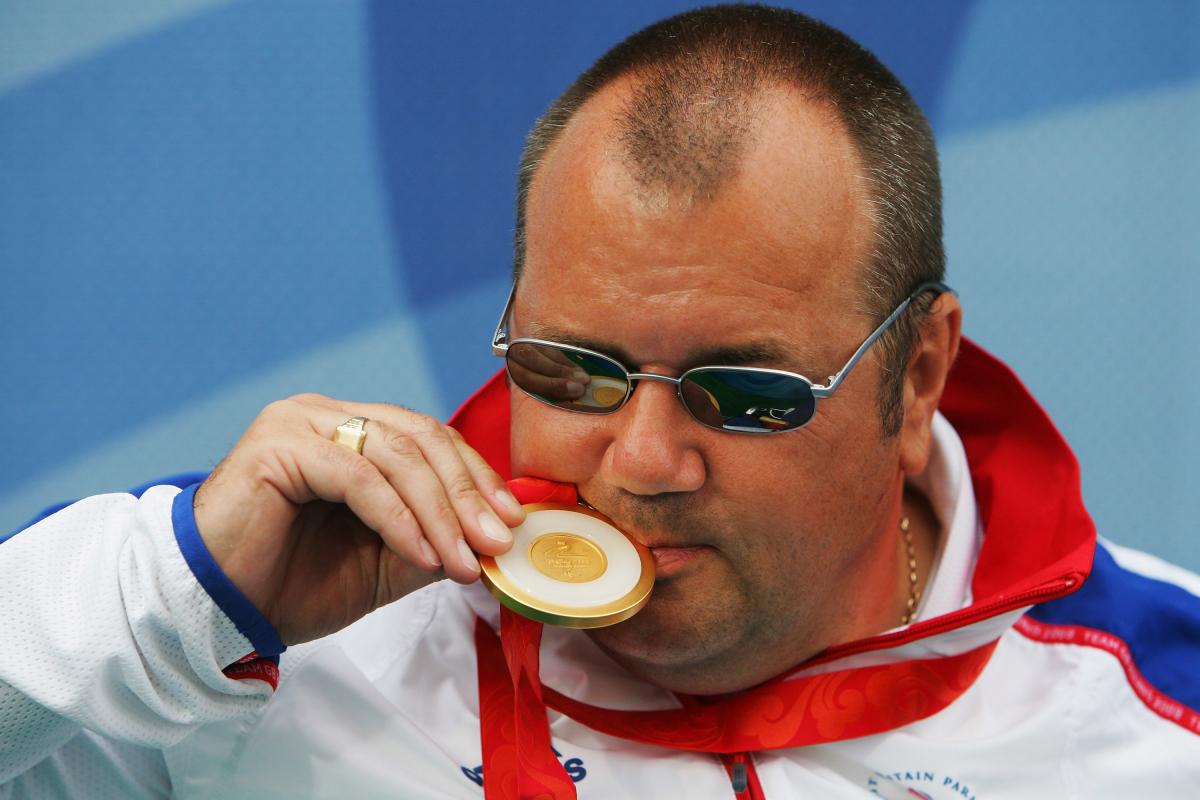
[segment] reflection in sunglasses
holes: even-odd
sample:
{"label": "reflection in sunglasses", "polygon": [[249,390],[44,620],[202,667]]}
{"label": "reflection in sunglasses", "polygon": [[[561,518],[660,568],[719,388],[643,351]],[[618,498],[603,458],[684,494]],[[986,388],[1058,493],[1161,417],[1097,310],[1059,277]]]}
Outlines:
{"label": "reflection in sunglasses", "polygon": [[614,406],[620,403],[625,397],[625,391],[623,387],[605,386],[599,386],[593,391],[592,395],[596,403],[601,406],[608,407]]}

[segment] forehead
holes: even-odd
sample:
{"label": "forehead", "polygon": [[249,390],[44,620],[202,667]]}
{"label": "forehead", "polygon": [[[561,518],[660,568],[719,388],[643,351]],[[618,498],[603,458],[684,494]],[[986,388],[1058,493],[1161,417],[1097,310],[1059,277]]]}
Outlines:
{"label": "forehead", "polygon": [[647,184],[636,177],[621,142],[620,121],[627,99],[619,85],[601,92],[581,109],[546,156],[533,180],[527,204],[525,269],[517,299],[517,321],[591,336],[600,328],[632,349],[672,359],[719,329],[725,342],[732,336],[756,341],[777,340],[812,352],[819,339],[836,338],[840,329],[858,328],[854,320],[861,269],[873,230],[857,155],[834,112],[787,89],[772,90],[756,100],[736,166],[711,198],[696,197],[665,183]]}

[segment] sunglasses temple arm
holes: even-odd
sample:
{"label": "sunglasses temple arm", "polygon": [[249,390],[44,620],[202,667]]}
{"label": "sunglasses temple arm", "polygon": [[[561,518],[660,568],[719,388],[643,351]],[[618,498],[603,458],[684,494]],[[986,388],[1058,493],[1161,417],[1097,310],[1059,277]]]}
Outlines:
{"label": "sunglasses temple arm", "polygon": [[823,386],[815,385],[811,389],[814,397],[821,398],[830,396],[847,376],[870,348],[903,313],[912,302],[927,291],[935,291],[939,293],[954,292],[949,286],[943,283],[930,281],[920,285],[866,338],[847,362],[836,375],[830,376],[828,384]]}
{"label": "sunglasses temple arm", "polygon": [[493,335],[492,346],[493,355],[498,356],[504,355],[508,349],[506,323],[514,301],[516,284],[514,283],[510,290],[506,303],[497,324]]}

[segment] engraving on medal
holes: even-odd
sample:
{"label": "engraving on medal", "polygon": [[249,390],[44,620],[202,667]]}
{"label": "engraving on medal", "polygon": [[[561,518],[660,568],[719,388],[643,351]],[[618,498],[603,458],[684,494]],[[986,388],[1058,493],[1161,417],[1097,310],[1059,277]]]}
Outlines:
{"label": "engraving on medal", "polygon": [[552,579],[570,583],[582,583],[597,579],[607,571],[607,558],[601,549],[584,537],[566,532],[554,532],[541,535],[531,543],[529,549],[529,559],[536,569]]}

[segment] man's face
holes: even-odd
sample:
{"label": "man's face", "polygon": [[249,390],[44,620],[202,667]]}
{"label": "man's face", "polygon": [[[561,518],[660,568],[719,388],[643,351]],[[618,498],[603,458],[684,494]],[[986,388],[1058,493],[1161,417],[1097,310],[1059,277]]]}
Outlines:
{"label": "man's face", "polygon": [[[894,586],[895,519],[901,482],[895,442],[881,433],[877,403],[880,368],[872,353],[830,400],[820,401],[813,421],[798,431],[764,437],[709,430],[690,417],[669,384],[643,380],[622,410],[605,416],[573,414],[540,403],[515,389],[512,395],[513,471],[577,484],[582,497],[633,537],[654,549],[658,578],[650,604],[630,621],[592,632],[595,641],[631,672],[672,689],[696,692],[730,691],[757,683],[831,644],[854,637],[882,588]],[[735,175],[711,199],[685,203],[676,195],[639,185],[629,173],[614,130],[624,94],[620,87],[606,89],[579,111],[534,178],[527,208],[526,266],[515,301],[512,334],[574,343],[612,355],[633,371],[676,375],[701,364],[735,364],[792,370],[820,383],[841,367],[875,322],[860,310],[859,292],[872,229],[857,156],[832,113],[782,89],[763,101]]]}

